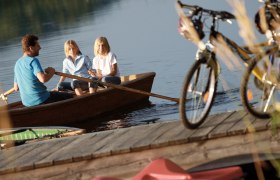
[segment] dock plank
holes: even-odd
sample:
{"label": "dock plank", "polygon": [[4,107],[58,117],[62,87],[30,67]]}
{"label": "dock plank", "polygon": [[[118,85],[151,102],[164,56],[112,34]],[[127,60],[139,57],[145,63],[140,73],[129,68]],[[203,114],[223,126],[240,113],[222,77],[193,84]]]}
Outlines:
{"label": "dock plank", "polygon": [[161,129],[164,131],[161,136],[160,136],[156,139],[155,139],[151,145],[151,148],[155,148],[167,146],[175,137],[176,139],[176,134],[178,134],[178,131],[179,127],[183,127],[183,123],[182,125],[180,121],[172,121],[168,122],[164,122],[164,129]]}
{"label": "dock plank", "polygon": [[[163,122],[161,126],[160,124],[160,131],[156,133],[158,134],[153,133],[154,138],[152,139],[150,139],[148,136],[146,139],[147,142],[147,138],[150,142],[151,141],[149,147],[154,148],[156,148],[164,146],[179,144],[184,143],[189,141],[188,139],[190,135],[195,131],[185,128],[181,121],[175,120],[173,121]],[[137,143],[132,146],[136,146],[135,147],[139,144]],[[158,128],[157,126],[154,127]]]}
{"label": "dock plank", "polygon": [[[90,151],[93,147],[98,148],[103,145],[104,141],[109,138],[110,140],[110,134],[111,136],[114,132],[112,131],[108,131],[108,132],[92,134],[87,134],[83,135],[83,139],[72,144],[73,145],[74,144],[74,146],[69,146],[62,149],[58,152],[54,154],[53,155],[52,159],[53,159],[55,164],[62,164],[66,162],[71,162],[78,161],[84,159],[89,159],[93,158],[92,155],[92,151]],[[69,153],[65,154],[65,151]],[[78,144],[81,143],[83,144]],[[81,148],[76,148],[79,147]]]}
{"label": "dock plank", "polygon": [[156,123],[158,124],[154,124],[153,129],[152,129],[146,133],[145,134],[142,138],[138,139],[138,141],[137,141],[131,145],[131,148],[132,152],[135,151],[150,149],[153,141],[157,138],[159,134],[162,134],[162,127],[164,127],[165,123]]}
{"label": "dock plank", "polygon": [[224,112],[226,113],[221,113],[210,115],[200,127],[203,128],[203,127],[216,126],[222,123],[223,123],[223,121],[234,113],[236,112]]}
{"label": "dock plank", "polygon": [[40,146],[41,145],[37,144],[35,146],[28,148],[31,150],[27,151],[24,151],[26,152],[16,158],[14,157],[8,160],[10,161],[5,163],[3,169],[1,166],[0,171],[4,169],[13,169],[15,171],[26,170],[33,169],[33,163],[31,161],[33,160],[26,161],[24,160],[32,158],[34,155],[34,154],[38,155],[37,154],[35,149],[40,148]]}
{"label": "dock plank", "polygon": [[209,132],[209,137],[213,138],[217,138],[226,136],[228,134],[228,130],[244,117],[246,114],[246,112],[242,111],[236,111],[228,116],[226,115],[225,119],[222,124],[217,125],[213,130],[210,134]]}
{"label": "dock plank", "polygon": [[[72,157],[68,157],[70,156],[70,152],[69,149],[73,150],[77,149],[81,149],[76,147],[82,147],[80,143],[81,143],[87,139],[87,137],[83,135],[80,136],[66,137],[62,140],[65,142],[60,143],[59,148],[51,149],[52,153],[51,153],[47,156],[46,157],[35,162],[35,167],[43,167],[48,165],[52,165],[50,163],[54,164],[54,160],[57,157],[65,156],[65,152],[68,152],[66,155],[65,159],[69,160],[67,161],[72,161]],[[53,147],[52,145],[51,147]]]}
{"label": "dock plank", "polygon": [[5,163],[1,163],[0,166],[1,169],[3,165],[4,166],[6,166],[4,165],[20,157],[26,153],[32,150],[35,147],[23,145],[21,146],[20,146],[16,148],[12,148],[4,149],[0,151],[0,161]]}
{"label": "dock plank", "polygon": [[7,164],[10,164],[16,160],[20,158],[26,153],[34,149],[34,146],[28,146],[24,145],[16,148],[12,148],[1,150],[0,153],[1,160],[0,167],[0,174],[8,173],[12,172],[16,172],[15,171],[16,166],[11,166],[13,165],[7,166]]}
{"label": "dock plank", "polygon": [[[122,134],[116,136],[116,138],[120,139],[120,142],[115,141],[114,139],[110,142],[106,144],[101,148],[100,148],[94,153],[99,153],[104,154],[102,153],[110,152],[114,151],[114,155],[116,152],[129,151],[129,152],[135,150],[133,147],[133,143],[129,141],[128,140],[127,138],[131,137],[131,135],[140,134],[141,134],[141,138],[140,140],[139,138],[134,139],[134,145],[135,143],[137,144],[137,148],[142,149],[146,149],[149,147],[144,147],[137,143],[143,139],[145,139],[145,137],[156,129],[157,126],[162,126],[158,123],[154,123],[156,124],[149,124],[148,126],[146,125],[138,128],[136,127],[135,131],[130,131],[126,128],[122,129]],[[144,136],[143,133],[139,133],[137,132],[145,129],[146,130],[144,134]],[[119,148],[122,143],[123,150],[119,150],[121,149]],[[129,134],[129,137],[126,137],[127,133]],[[122,138],[118,138],[122,136],[122,135],[125,136]],[[115,146],[116,148],[116,149],[114,148]],[[145,128],[148,127],[150,128]]]}
{"label": "dock plank", "polygon": [[197,129],[196,130],[189,138],[190,141],[199,141],[207,139],[210,137],[209,135],[216,127],[218,125],[225,121],[227,118],[233,114],[231,111],[230,113],[218,114],[209,116],[205,121],[205,122],[202,126]]}
{"label": "dock plank", "polygon": [[247,128],[251,126],[252,128],[253,123],[255,120],[256,119],[249,114],[245,114],[245,116],[244,116],[235,124],[229,129],[228,134],[229,135],[235,135],[242,134],[246,133],[248,129]]}
{"label": "dock plank", "polygon": [[125,133],[125,129],[119,129],[112,131],[113,132],[105,136],[101,133],[97,135],[99,136],[95,137],[98,138],[98,139],[103,136],[102,140],[99,140],[99,142],[96,138],[94,141],[96,142],[89,147],[87,151],[90,151],[92,155],[93,158],[103,157],[104,156],[111,155],[111,151],[103,151],[102,149],[108,145],[108,143],[111,143],[112,141],[116,141],[118,137]]}
{"label": "dock plank", "polygon": [[[166,131],[170,130],[170,126],[167,126],[168,123],[159,123],[159,125],[154,127],[155,130],[153,130],[146,134],[144,138],[139,139],[139,141],[138,141],[132,145],[132,149],[134,150],[139,149],[139,147],[148,147],[146,148],[148,149],[152,147],[150,146],[156,147],[154,146],[159,146],[158,141],[159,143],[158,139],[166,133]],[[143,148],[141,148],[142,151]],[[137,147],[138,145],[138,148],[135,147]]]}
{"label": "dock plank", "polygon": [[[133,149],[137,143],[143,139],[143,135],[157,130],[158,126],[161,126],[160,123],[155,123],[157,124],[151,124],[145,125],[138,129],[137,127],[127,128],[127,132],[117,141],[112,142],[110,145],[112,147],[110,147],[112,154],[124,153],[125,152],[130,152],[136,149]],[[148,131],[146,130],[149,129]],[[139,147],[142,148],[144,147]]]}
{"label": "dock plank", "polygon": [[[15,166],[16,167],[15,171],[19,171],[24,170],[34,169],[35,163],[36,162],[41,160],[48,156],[62,147],[66,144],[70,143],[64,140],[66,139],[61,138],[61,139],[52,140],[48,140],[48,144],[43,141],[41,141],[34,143],[36,145],[32,147],[32,146],[28,144],[25,146],[29,146],[33,148],[28,150],[30,151],[25,151],[21,156],[15,159],[14,159],[8,163],[5,163],[5,168],[13,167]],[[47,165],[52,165],[52,161],[47,163],[49,164]],[[21,148],[19,147],[21,146],[17,147],[15,148]]]}
{"label": "dock plank", "polygon": [[181,122],[180,124],[182,125],[180,125],[176,128],[176,132],[178,133],[174,133],[170,134],[173,136],[167,138],[168,144],[168,145],[173,146],[173,145],[177,145],[185,143],[189,143],[190,141],[189,139],[192,134],[197,130],[193,129],[189,129],[185,127]]}

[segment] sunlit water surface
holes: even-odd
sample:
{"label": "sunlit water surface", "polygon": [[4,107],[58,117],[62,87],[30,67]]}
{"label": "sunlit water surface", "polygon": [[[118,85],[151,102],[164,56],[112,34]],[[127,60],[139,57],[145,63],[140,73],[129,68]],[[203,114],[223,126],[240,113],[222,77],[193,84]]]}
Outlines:
{"label": "sunlit water surface", "polygon": [[[0,54],[0,81],[3,91],[10,89],[13,84],[13,67],[16,61],[22,54],[20,43],[21,36],[27,33],[37,34],[40,38],[41,49],[39,58],[44,68],[50,66],[60,71],[62,67],[62,62],[64,58],[63,45],[66,40],[73,39],[77,41],[83,53],[93,59],[93,42],[99,36],[107,36],[112,49],[118,58],[118,64],[123,75],[153,71],[157,73],[151,92],[171,97],[179,97],[184,76],[194,61],[196,46],[182,37],[177,32],[178,18],[175,8],[175,1],[169,0],[91,0],[83,1],[73,0],[71,4],[64,0],[55,0],[51,1],[43,0],[39,3],[35,0],[29,0],[22,4],[15,0],[8,1],[1,2],[1,14]],[[91,131],[95,131],[125,127],[148,123],[179,120],[178,105],[171,101],[150,97],[150,104],[108,117],[104,117],[99,123],[93,123],[93,119],[83,123],[75,124],[75,126],[84,127]],[[240,79],[243,69],[231,71],[225,68],[221,61],[223,68],[221,76],[224,82],[220,87],[212,113],[231,111],[242,108],[239,97],[239,89]],[[231,6],[224,0],[207,1],[203,0],[191,0],[182,2],[201,5],[210,9],[233,11]],[[221,31],[237,42],[243,44],[243,40],[239,36],[237,23],[233,21],[232,25],[224,23],[219,25]],[[248,14],[252,17],[261,4],[256,1],[246,3]],[[56,76],[46,84],[50,90],[56,86],[59,77]],[[19,94],[17,93],[9,96],[9,102],[19,101]]]}

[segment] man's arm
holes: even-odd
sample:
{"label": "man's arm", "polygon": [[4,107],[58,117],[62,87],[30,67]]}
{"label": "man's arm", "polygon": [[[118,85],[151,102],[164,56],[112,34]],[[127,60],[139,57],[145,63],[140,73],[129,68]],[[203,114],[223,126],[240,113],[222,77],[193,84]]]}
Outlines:
{"label": "man's arm", "polygon": [[37,78],[38,78],[40,82],[44,83],[49,81],[53,76],[55,72],[55,69],[51,67],[49,67],[45,69],[45,73],[43,72],[38,72],[37,74]]}

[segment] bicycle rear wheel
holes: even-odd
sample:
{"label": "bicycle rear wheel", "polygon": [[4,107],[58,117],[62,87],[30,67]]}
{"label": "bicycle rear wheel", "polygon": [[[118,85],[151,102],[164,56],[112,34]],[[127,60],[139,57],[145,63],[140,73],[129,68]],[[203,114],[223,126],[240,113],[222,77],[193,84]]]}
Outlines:
{"label": "bicycle rear wheel", "polygon": [[[264,57],[251,62],[245,71],[241,83],[241,88],[240,90],[242,103],[246,111],[258,118],[265,119],[270,118],[272,113],[276,110],[275,107],[275,103],[279,102],[280,99],[277,100],[277,98],[280,94],[279,88],[277,88],[279,80],[279,62],[279,58],[274,58],[272,62],[268,55]],[[253,74],[256,67],[262,72],[262,78],[258,78]]]}
{"label": "bicycle rear wheel", "polygon": [[180,101],[179,105],[180,117],[183,123],[186,128],[194,129],[200,126],[204,122],[210,111],[213,103],[216,91],[217,85],[217,78],[216,74],[217,66],[216,62],[212,61],[212,63],[206,63],[206,61],[202,59],[198,59],[192,66],[190,70],[186,76],[184,80],[183,85],[181,92]]}

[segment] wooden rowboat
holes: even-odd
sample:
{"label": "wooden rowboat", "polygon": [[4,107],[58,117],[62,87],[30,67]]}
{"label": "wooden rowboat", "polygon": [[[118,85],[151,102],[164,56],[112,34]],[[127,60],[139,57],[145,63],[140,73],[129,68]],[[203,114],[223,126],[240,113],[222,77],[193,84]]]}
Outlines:
{"label": "wooden rowboat", "polygon": [[[49,104],[40,105],[32,107],[22,107],[21,102],[16,102],[0,107],[0,119],[6,116],[9,121],[8,123],[2,123],[1,128],[10,128],[5,126],[5,124],[9,124],[13,127],[32,126],[41,126],[68,125],[68,124],[81,121],[98,116],[108,114],[113,111],[125,109],[127,106],[131,106],[140,103],[149,101],[149,96],[142,94],[126,91],[119,89],[109,87],[94,94],[90,94],[70,99]],[[121,77],[121,85],[124,87],[131,88],[147,92],[151,91],[155,74],[154,72],[150,72],[146,73],[136,74]]]}

